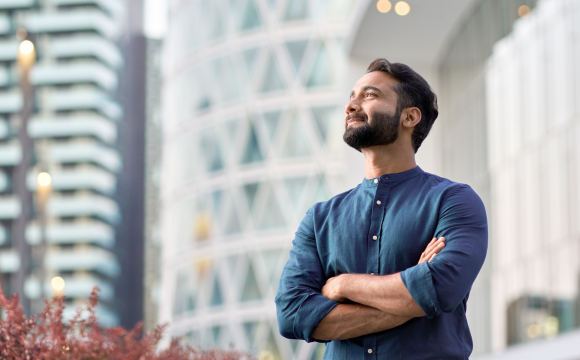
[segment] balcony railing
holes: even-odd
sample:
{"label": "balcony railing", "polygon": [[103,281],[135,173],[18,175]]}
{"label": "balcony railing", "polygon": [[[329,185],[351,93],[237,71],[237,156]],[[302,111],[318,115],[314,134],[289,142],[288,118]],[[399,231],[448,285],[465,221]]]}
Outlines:
{"label": "balcony railing", "polygon": [[115,257],[111,252],[97,248],[90,248],[79,250],[67,250],[61,249],[57,252],[49,252],[46,256],[45,262],[47,269],[58,272],[65,271],[92,271],[100,273],[113,278],[119,274],[119,265]]}
{"label": "balcony railing", "polygon": [[117,203],[111,199],[103,196],[90,194],[86,195],[59,197],[54,196],[50,198],[47,204],[47,211],[50,216],[59,217],[80,217],[91,216],[99,218],[111,223],[117,223],[120,218],[120,212]]}
{"label": "balcony railing", "polygon": [[101,11],[97,10],[87,11],[70,11],[42,13],[36,14],[31,14],[27,16],[22,25],[31,32],[38,33],[56,33],[85,31],[95,31],[110,39],[115,39],[119,34],[119,30],[115,22]]}
{"label": "balcony railing", "polygon": [[114,68],[119,68],[123,63],[122,54],[115,44],[99,36],[93,35],[78,36],[53,39],[50,45],[51,55],[57,58],[66,58],[91,56],[99,59],[108,65]]}
{"label": "balcony railing", "polygon": [[70,143],[56,144],[50,147],[48,154],[48,158],[52,161],[58,163],[76,163],[91,162],[99,165],[113,172],[120,170],[121,166],[121,159],[116,150],[104,146],[97,143],[78,143],[72,142]]}
{"label": "balcony railing", "polygon": [[[33,138],[73,137],[80,136],[92,136],[98,138],[103,141],[109,143],[113,143],[117,137],[117,130],[115,124],[105,118],[95,114],[93,115],[70,117],[44,118],[35,118],[31,119],[28,125],[28,133]],[[2,132],[0,128],[0,136]]]}
{"label": "balcony railing", "polygon": [[[80,223],[63,223],[48,225],[46,231],[47,243],[60,245],[61,244],[97,244],[106,248],[113,248],[115,240],[115,233],[112,227],[102,222],[92,220],[92,221]],[[36,245],[40,243],[41,239],[41,234],[39,226],[34,223],[27,226],[26,235],[27,242],[31,245]]]}
{"label": "balcony railing", "polygon": [[100,63],[96,61],[92,63],[87,63],[59,65],[40,65],[35,67],[32,71],[30,77],[32,84],[37,85],[66,85],[82,83],[93,83],[105,90],[112,91],[116,89],[118,82],[116,73]]}

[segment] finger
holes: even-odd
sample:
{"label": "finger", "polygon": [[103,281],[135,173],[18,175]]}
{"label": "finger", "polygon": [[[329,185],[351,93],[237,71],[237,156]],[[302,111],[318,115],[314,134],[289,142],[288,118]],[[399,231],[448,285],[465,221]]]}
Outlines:
{"label": "finger", "polygon": [[443,241],[439,241],[437,244],[432,250],[425,254],[425,258],[430,259],[431,255],[439,253],[445,246],[445,244]]}
{"label": "finger", "polygon": [[437,238],[433,238],[426,248],[423,254],[430,252],[436,245],[437,241],[438,241]]}
{"label": "finger", "polygon": [[437,254],[438,253],[436,253],[432,255],[428,261],[429,263],[434,259]]}

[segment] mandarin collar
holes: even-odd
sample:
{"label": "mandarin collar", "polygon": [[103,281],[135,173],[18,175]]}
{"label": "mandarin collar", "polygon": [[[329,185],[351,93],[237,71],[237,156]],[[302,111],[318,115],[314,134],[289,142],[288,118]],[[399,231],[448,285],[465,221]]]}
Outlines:
{"label": "mandarin collar", "polygon": [[376,178],[368,179],[364,178],[362,184],[365,187],[377,187],[379,183],[383,182],[384,183],[392,183],[397,182],[404,181],[422,174],[425,172],[418,166],[406,171],[398,173],[390,174],[385,174],[381,176]]}

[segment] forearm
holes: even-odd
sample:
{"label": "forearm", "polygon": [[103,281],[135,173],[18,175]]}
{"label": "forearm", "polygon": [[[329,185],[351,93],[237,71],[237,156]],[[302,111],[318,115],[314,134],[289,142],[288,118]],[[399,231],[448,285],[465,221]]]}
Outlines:
{"label": "forearm", "polygon": [[365,305],[393,315],[405,317],[421,317],[426,315],[414,300],[404,284],[399,273],[396,274],[381,276],[361,274],[348,274],[340,275],[346,277],[342,280],[341,293],[342,296],[356,303]]}
{"label": "forearm", "polygon": [[325,341],[349,339],[394,328],[413,318],[393,315],[381,311],[375,308],[357,304],[340,304],[328,313],[320,323],[314,333],[312,338]]}

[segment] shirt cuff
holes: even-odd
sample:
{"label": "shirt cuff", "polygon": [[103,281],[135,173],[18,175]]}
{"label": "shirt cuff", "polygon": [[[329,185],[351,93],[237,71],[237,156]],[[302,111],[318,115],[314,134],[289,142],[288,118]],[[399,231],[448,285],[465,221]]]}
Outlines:
{"label": "shirt cuff", "polygon": [[328,299],[320,294],[311,294],[303,301],[298,310],[293,325],[295,334],[298,338],[303,339],[308,342],[329,342],[315,339],[312,338],[313,334],[322,320],[333,308],[339,304],[338,302]]}
{"label": "shirt cuff", "polygon": [[412,297],[429,318],[433,318],[441,313],[441,307],[438,301],[430,269],[427,261],[400,272],[402,280]]}

